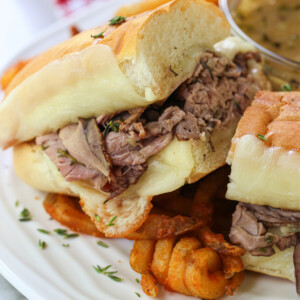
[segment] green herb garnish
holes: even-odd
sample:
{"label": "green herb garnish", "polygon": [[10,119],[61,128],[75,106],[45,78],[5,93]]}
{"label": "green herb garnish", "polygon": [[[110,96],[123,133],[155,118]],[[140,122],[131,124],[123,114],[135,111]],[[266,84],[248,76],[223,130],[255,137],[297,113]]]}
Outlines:
{"label": "green herb garnish", "polygon": [[62,149],[58,149],[57,152],[59,154],[58,157],[66,157],[70,159],[71,159],[71,163],[70,164],[71,166],[76,163],[82,164],[80,163],[73,157],[69,154],[68,150],[63,151]]}
{"label": "green herb garnish", "polygon": [[105,243],[102,241],[97,241],[97,245],[98,245],[105,248],[109,248],[109,246]]}
{"label": "green herb garnish", "polygon": [[283,84],[280,89],[280,91],[292,91],[292,88],[290,84]]}
{"label": "green herb garnish", "polygon": [[68,244],[62,244],[63,247],[68,248],[69,248],[70,245]]}
{"label": "green herb garnish", "polygon": [[100,221],[100,217],[96,214],[95,215],[95,219],[98,221]]}
{"label": "green herb garnish", "polygon": [[112,121],[109,121],[105,127],[103,134],[103,135],[105,138],[107,134],[111,131],[118,132],[119,130],[120,122],[115,122],[111,120]]}
{"label": "green herb garnish", "polygon": [[104,36],[105,31],[106,33],[107,27],[105,30],[96,35],[91,35],[92,38],[103,38]]}
{"label": "green herb garnish", "polygon": [[267,139],[264,135],[260,134],[257,134],[257,137],[262,140],[265,141],[267,141]]}
{"label": "green herb garnish", "polygon": [[140,281],[137,277],[136,279],[136,282],[139,283],[140,283]]}
{"label": "green herb garnish", "polygon": [[263,253],[266,253],[268,251],[264,248],[260,248],[262,247],[258,248],[259,251]]}
{"label": "green herb garnish", "polygon": [[64,239],[73,238],[78,237],[79,235],[75,233],[68,234],[67,230],[65,229],[55,229],[54,232],[55,232],[59,235],[63,236]]}
{"label": "green herb garnish", "polygon": [[45,146],[43,143],[41,146],[41,150],[44,151],[48,148],[49,148],[49,146]]}
{"label": "green herb garnish", "polygon": [[24,222],[31,221],[32,217],[28,209],[26,208],[25,208],[20,212],[20,216],[19,221]]}
{"label": "green herb garnish", "polygon": [[243,113],[241,108],[237,100],[235,98],[233,101],[239,113],[242,114]]}
{"label": "green herb garnish", "polygon": [[47,246],[47,245],[45,241],[39,240],[39,246],[43,251]]}
{"label": "green herb garnish", "polygon": [[50,231],[49,231],[42,229],[37,229],[37,231],[38,231],[45,234],[50,234]]}
{"label": "green herb garnish", "polygon": [[117,216],[116,216],[112,217],[112,218],[106,226],[114,226],[115,225],[114,221],[116,220]]}
{"label": "green herb garnish", "polygon": [[67,234],[67,230],[66,229],[62,229],[58,228],[59,229],[55,229],[54,232],[55,232],[59,235],[61,235],[65,236]]}
{"label": "green herb garnish", "polygon": [[138,295],[136,296],[140,298],[141,296],[139,293],[135,292],[135,294]]}
{"label": "green herb garnish", "polygon": [[125,16],[117,16],[109,20],[109,25],[115,25],[125,22],[126,18]]}
{"label": "green herb garnish", "polygon": [[201,62],[201,64],[203,67],[203,68],[207,69],[212,80],[214,80],[213,73],[212,75],[212,70],[205,62]]}
{"label": "green herb garnish", "polygon": [[267,244],[271,244],[273,241],[273,236],[270,236],[264,239],[267,243]]}
{"label": "green herb garnish", "polygon": [[73,233],[71,234],[66,234],[64,237],[64,239],[75,238],[79,236],[79,234]]}
{"label": "green herb garnish", "polygon": [[15,202],[15,207],[18,207],[19,205],[19,201],[17,199]]}
{"label": "green herb garnish", "polygon": [[117,271],[107,271],[111,266],[112,265],[105,266],[107,267],[102,268],[98,265],[96,266],[92,266],[96,272],[102,274],[106,275],[113,280],[117,282],[123,281],[125,279],[115,276],[116,275],[112,275],[117,273]]}

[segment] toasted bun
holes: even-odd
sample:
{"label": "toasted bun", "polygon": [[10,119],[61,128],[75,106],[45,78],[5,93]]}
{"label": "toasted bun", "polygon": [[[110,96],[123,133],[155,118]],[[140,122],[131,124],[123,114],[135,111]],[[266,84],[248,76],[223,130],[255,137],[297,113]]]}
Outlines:
{"label": "toasted bun", "polygon": [[[104,232],[108,237],[122,237],[136,230],[145,220],[152,206],[150,202],[153,196],[172,191],[178,189],[187,182],[191,183],[197,180],[216,169],[225,164],[225,160],[230,146],[230,140],[234,133],[237,123],[237,121],[231,123],[229,127],[220,129],[213,134],[212,141],[216,150],[212,152],[207,142],[192,140],[184,142],[180,142],[175,138],[167,147],[157,154],[151,157],[148,161],[148,169],[139,180],[137,184],[133,185],[124,193],[118,197],[110,200],[104,205],[107,195],[90,187],[86,184],[82,182],[67,182],[57,169],[50,159],[39,146],[32,142],[23,143],[14,147],[14,165],[18,176],[24,181],[35,188],[49,192],[56,193],[61,193],[80,197],[83,210],[88,214],[95,223],[100,231]],[[114,223],[117,225],[108,227],[106,225],[114,216],[118,216]],[[100,221],[96,219],[95,214],[99,215]],[[118,204],[122,201],[122,205]]]}
{"label": "toasted bun", "polygon": [[[118,16],[123,16],[130,17],[141,13],[147,11],[152,10],[168,2],[170,2],[170,0],[144,0],[133,4],[124,6],[119,9],[116,13],[115,15]],[[205,1],[211,2],[217,5],[218,5],[218,0],[207,0]]]}
{"label": "toasted bun", "polygon": [[[231,149],[227,158],[227,162],[232,165],[230,179],[226,196],[229,199],[260,205],[269,205],[273,207],[289,209],[300,210],[300,96],[300,92],[259,92],[251,106],[246,111],[238,126],[236,133],[233,139]],[[257,134],[263,135],[267,140],[260,139]]]}
{"label": "toasted bun", "polygon": [[242,256],[242,259],[245,269],[261,273],[268,275],[287,279],[291,281],[295,282],[295,272],[293,258],[294,247],[291,247],[283,251],[281,251],[274,245],[275,254],[269,257],[259,256],[253,256],[247,252],[246,254]]}
{"label": "toasted bun", "polygon": [[[134,107],[146,105],[165,98],[193,72],[201,55],[205,50],[212,49],[215,43],[227,37],[230,33],[230,28],[222,13],[214,4],[201,0],[174,0],[147,13],[133,17],[117,27],[107,25],[80,33],[69,40],[56,46],[29,62],[15,77],[7,88],[5,101],[0,105],[0,147],[5,148],[49,132],[53,132],[70,123],[77,122],[80,117],[86,118],[95,117],[104,113],[109,114],[119,110],[127,110]],[[98,34],[106,29],[105,38],[93,38],[90,36]],[[176,77],[172,71],[176,72]]]}

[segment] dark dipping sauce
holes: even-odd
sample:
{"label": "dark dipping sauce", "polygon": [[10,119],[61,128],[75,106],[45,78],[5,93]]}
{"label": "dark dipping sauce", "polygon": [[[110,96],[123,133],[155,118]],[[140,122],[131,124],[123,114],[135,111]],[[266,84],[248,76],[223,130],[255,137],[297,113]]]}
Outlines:
{"label": "dark dipping sauce", "polygon": [[300,62],[300,0],[258,0],[254,1],[242,1],[233,16],[238,26],[252,39],[267,49],[275,53],[295,61]]}

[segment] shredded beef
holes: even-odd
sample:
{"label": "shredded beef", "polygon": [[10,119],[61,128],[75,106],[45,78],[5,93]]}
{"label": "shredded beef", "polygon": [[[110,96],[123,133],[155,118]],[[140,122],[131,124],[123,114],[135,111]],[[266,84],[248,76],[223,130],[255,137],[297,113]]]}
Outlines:
{"label": "shredded beef", "polygon": [[237,206],[232,219],[232,225],[229,237],[233,243],[239,244],[253,255],[258,256],[270,256],[275,253],[272,247],[275,244],[282,251],[296,245],[299,239],[299,234],[297,233],[286,236],[281,236],[268,232],[268,228],[275,228],[279,226],[289,224],[300,225],[299,211],[286,210],[274,208],[267,206],[254,205],[243,203],[239,203]]}
{"label": "shredded beef", "polygon": [[[171,142],[175,135],[180,140],[203,139],[209,142],[213,152],[214,148],[210,140],[215,129],[221,126],[226,126],[231,119],[239,117],[250,103],[251,96],[259,89],[248,71],[248,61],[252,59],[257,60],[256,54],[246,53],[237,54],[233,62],[212,52],[207,51],[202,56],[191,78],[187,80],[166,100],[157,102],[147,107],[139,107],[126,111],[119,111],[109,115],[104,114],[95,119],[80,119],[77,124],[71,124],[63,128],[56,134],[48,136],[37,138],[37,143],[41,144],[44,139],[48,148],[46,152],[59,169],[66,180],[86,180],[93,184],[95,188],[108,193],[110,198],[119,195],[128,188],[130,184],[136,183],[146,170],[148,158],[161,151]],[[59,155],[58,149],[65,152],[64,156]]]}
{"label": "shredded beef", "polygon": [[[200,139],[200,132],[205,132],[208,139],[214,130],[222,125],[225,126],[237,114],[241,114],[249,104],[250,100],[250,95],[254,93],[250,89],[260,90],[248,74],[247,67],[247,55],[241,53],[237,55],[239,62],[243,62],[244,74],[241,70],[241,67],[233,63],[228,59],[217,55],[211,52],[206,52],[201,58],[200,62],[192,77],[189,79],[178,89],[177,94],[178,99],[184,102],[184,106],[183,110],[187,113],[186,118],[182,123],[177,126],[176,135],[179,140],[187,140],[191,138]],[[252,81],[252,85],[248,84]]]}

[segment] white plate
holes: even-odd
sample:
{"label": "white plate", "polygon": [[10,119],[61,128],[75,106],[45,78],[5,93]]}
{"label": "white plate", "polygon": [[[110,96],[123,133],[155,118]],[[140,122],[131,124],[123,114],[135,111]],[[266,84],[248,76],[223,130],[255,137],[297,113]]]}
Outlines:
{"label": "white plate", "polygon": [[[144,295],[135,279],[141,277],[129,267],[129,254],[133,243],[126,240],[105,240],[110,247],[106,249],[96,245],[97,238],[81,235],[77,238],[70,240],[64,240],[53,232],[54,228],[63,228],[57,222],[49,219],[42,206],[42,201],[45,194],[37,191],[26,185],[18,179],[13,169],[12,154],[10,150],[0,152],[0,270],[4,277],[29,299],[81,299],[99,299],[103,300],[124,299],[139,299],[135,293],[136,291],[141,295],[141,299],[152,299]],[[69,36],[69,24],[75,24],[84,29],[98,25],[110,18],[124,0],[99,6],[94,6],[80,16],[59,23],[44,32],[7,65],[22,58],[30,57],[65,39]],[[248,300],[271,299],[296,299],[295,285],[287,281],[248,272],[238,294],[232,297],[226,297],[222,299],[243,299]],[[96,272],[91,266],[98,265],[102,267],[112,264],[112,269],[117,270],[120,277],[124,278],[123,282],[118,283]],[[169,292],[160,287],[159,299],[186,300],[193,298]],[[24,207],[28,208],[33,216],[33,220],[29,222],[18,222],[20,212]],[[38,245],[39,238],[46,241],[48,246],[45,250],[41,250]],[[37,231],[38,227],[52,231],[51,235],[46,235]],[[63,248],[62,243],[70,243],[70,248]],[[17,199],[20,203],[18,207],[14,206]]]}

